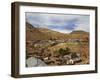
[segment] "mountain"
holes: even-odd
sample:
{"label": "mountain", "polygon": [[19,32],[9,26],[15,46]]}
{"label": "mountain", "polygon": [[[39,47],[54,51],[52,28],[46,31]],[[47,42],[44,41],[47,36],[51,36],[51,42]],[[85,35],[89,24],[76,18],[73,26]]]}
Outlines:
{"label": "mountain", "polygon": [[82,30],[74,30],[76,31],[72,31],[70,34],[71,38],[74,39],[72,38],[81,39],[89,39],[89,33]]}
{"label": "mountain", "polygon": [[82,30],[74,30],[76,31],[72,31],[71,34],[87,34],[89,33]]}
{"label": "mountain", "polygon": [[30,24],[28,23],[26,23],[26,41],[37,40],[42,40],[50,38],[45,34],[41,32],[36,28]]}
{"label": "mountain", "polygon": [[33,26],[27,22],[26,23],[26,39],[27,41],[36,40],[47,40],[52,39],[50,40],[59,39],[82,39],[86,37],[89,37],[89,33],[81,30],[74,31],[68,34],[62,33],[55,31],[45,28],[37,28]]}
{"label": "mountain", "polygon": [[39,31],[45,34],[51,38],[49,39],[65,39],[69,37],[69,35],[67,34],[62,33],[52,30],[45,28],[38,28]]}
{"label": "mountain", "polygon": [[42,40],[55,39],[66,39],[68,35],[66,34],[65,34],[55,31],[45,28],[36,28],[27,22],[26,23],[26,38],[27,42],[29,40]]}

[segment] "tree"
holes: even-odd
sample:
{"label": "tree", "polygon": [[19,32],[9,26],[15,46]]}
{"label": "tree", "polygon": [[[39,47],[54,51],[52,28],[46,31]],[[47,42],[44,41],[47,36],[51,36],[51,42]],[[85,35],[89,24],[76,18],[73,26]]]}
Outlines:
{"label": "tree", "polygon": [[70,48],[66,47],[65,49],[61,48],[60,47],[59,52],[62,56],[70,54]]}
{"label": "tree", "polygon": [[66,47],[66,49],[65,49],[67,54],[70,54],[71,53],[70,48]]}

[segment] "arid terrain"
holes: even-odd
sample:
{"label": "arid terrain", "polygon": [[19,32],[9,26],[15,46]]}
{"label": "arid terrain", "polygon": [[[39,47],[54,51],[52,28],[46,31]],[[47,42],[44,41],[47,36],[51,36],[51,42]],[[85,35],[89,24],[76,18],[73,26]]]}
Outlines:
{"label": "arid terrain", "polygon": [[30,58],[30,57],[34,57],[41,60],[42,61],[47,65],[49,66],[66,65],[76,65],[89,64],[89,33],[84,31],[79,30],[75,31],[72,32],[67,34],[63,33],[62,33],[55,31],[45,28],[37,28],[28,23],[26,23],[26,60]]}

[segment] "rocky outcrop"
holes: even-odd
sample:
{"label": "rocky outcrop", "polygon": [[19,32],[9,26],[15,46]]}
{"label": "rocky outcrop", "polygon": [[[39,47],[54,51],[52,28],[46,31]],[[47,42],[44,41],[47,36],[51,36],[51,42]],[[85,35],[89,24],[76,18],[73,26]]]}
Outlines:
{"label": "rocky outcrop", "polygon": [[27,67],[38,67],[43,66],[47,66],[42,60],[34,57],[31,57],[27,59],[26,62]]}

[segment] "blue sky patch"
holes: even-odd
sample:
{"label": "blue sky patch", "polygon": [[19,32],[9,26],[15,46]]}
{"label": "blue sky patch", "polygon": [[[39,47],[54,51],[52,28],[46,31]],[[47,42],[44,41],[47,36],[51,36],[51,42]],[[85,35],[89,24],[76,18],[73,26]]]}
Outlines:
{"label": "blue sky patch", "polygon": [[89,32],[90,22],[89,24],[90,21],[89,20],[90,16],[88,15],[82,15],[68,14],[64,15],[66,14],[62,15],[64,14],[53,14],[39,13],[33,13],[35,12],[31,13],[27,12],[25,15],[26,19],[26,21],[33,25],[33,26],[37,27],[41,27],[46,28],[60,32],[65,33],[69,33],[73,31],[74,30],[81,30]]}

